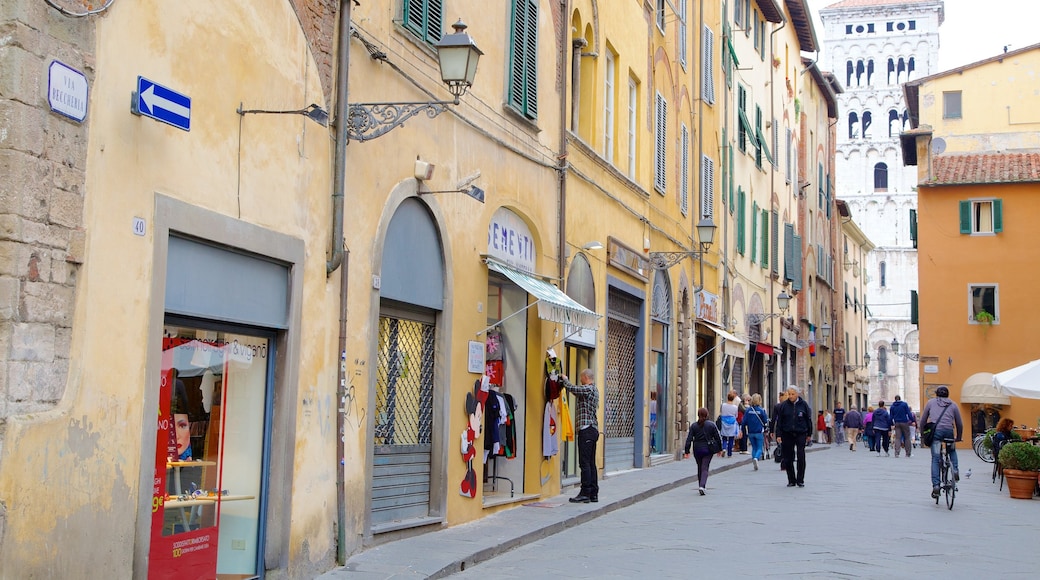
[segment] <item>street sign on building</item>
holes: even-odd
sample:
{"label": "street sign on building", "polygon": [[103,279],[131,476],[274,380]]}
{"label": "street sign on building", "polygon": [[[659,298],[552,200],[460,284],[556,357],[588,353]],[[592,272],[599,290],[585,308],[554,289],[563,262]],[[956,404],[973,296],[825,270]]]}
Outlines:
{"label": "street sign on building", "polygon": [[51,110],[82,123],[86,116],[88,104],[88,81],[83,73],[59,61],[55,60],[50,63],[48,74],[48,100]]}
{"label": "street sign on building", "polygon": [[139,76],[137,82],[137,90],[133,93],[132,106],[132,113],[152,118],[186,131],[190,131],[191,103],[191,98],[154,82],[143,77]]}

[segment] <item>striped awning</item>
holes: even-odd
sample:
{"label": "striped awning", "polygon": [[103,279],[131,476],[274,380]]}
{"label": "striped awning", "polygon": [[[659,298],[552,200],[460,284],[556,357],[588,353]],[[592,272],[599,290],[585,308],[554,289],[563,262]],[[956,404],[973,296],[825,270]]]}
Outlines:
{"label": "striped awning", "polygon": [[531,275],[519,271],[490,259],[486,259],[486,263],[490,269],[502,274],[532,295],[537,299],[538,315],[541,319],[587,329],[597,329],[599,315],[583,306],[565,294],[556,287]]}

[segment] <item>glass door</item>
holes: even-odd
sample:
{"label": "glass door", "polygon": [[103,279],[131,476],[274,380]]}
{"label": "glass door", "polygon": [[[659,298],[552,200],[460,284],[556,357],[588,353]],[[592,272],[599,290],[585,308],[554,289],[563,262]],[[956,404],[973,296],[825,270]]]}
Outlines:
{"label": "glass door", "polygon": [[257,576],[261,541],[262,467],[266,459],[265,442],[272,341],[267,337],[167,324],[164,329],[154,474],[149,578],[247,578]]}

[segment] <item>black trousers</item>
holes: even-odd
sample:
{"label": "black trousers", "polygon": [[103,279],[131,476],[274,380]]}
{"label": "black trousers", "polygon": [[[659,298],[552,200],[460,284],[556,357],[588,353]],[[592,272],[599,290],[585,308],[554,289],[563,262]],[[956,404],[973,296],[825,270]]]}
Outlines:
{"label": "black trousers", "polygon": [[577,439],[578,460],[580,469],[581,487],[580,494],[592,498],[598,498],[598,485],[596,463],[596,449],[599,436],[598,430],[594,425],[578,430]]}
{"label": "black trousers", "polygon": [[793,484],[800,483],[804,483],[805,465],[805,452],[806,440],[808,435],[804,433],[799,434],[797,433],[785,432],[781,434],[782,439],[781,443],[783,462],[785,466],[788,478],[788,482]]}

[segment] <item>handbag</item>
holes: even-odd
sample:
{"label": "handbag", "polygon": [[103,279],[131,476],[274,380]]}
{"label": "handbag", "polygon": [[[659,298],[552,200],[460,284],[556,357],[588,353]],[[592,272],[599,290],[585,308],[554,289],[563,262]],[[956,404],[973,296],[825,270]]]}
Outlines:
{"label": "handbag", "polygon": [[709,451],[713,454],[721,452],[723,448],[722,446],[722,442],[717,430],[713,433],[710,433],[705,436],[707,440]]}
{"label": "handbag", "polygon": [[934,441],[934,435],[936,426],[950,406],[951,405],[947,405],[940,414],[938,418],[935,422],[930,421],[926,422],[921,432],[921,440],[923,445],[927,447],[931,447]]}

